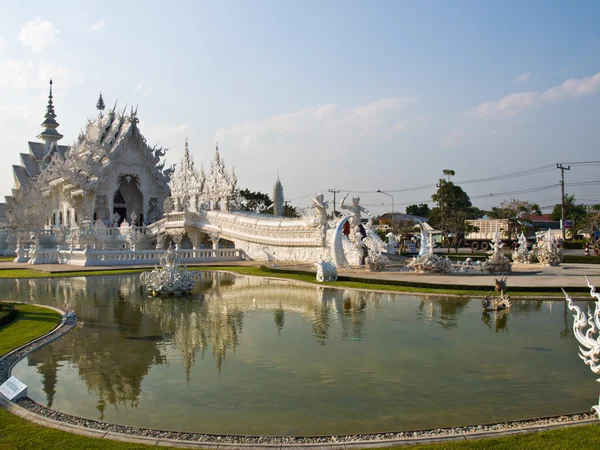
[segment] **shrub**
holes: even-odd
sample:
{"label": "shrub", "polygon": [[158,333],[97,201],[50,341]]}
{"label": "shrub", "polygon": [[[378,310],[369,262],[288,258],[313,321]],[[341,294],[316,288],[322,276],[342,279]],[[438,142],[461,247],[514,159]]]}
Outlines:
{"label": "shrub", "polygon": [[6,325],[16,318],[18,312],[12,304],[9,304],[0,302],[0,326]]}

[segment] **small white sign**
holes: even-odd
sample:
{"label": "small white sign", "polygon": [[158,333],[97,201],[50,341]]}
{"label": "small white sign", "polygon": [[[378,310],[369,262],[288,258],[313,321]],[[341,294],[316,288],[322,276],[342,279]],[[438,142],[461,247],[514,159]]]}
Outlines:
{"label": "small white sign", "polygon": [[13,401],[23,397],[27,397],[27,386],[15,377],[11,376],[7,381],[0,386],[0,393],[10,400]]}

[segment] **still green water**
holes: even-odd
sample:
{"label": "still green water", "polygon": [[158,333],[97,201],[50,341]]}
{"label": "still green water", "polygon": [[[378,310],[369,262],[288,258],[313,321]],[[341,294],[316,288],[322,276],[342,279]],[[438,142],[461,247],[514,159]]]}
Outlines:
{"label": "still green water", "polygon": [[62,412],[115,423],[172,430],[232,434],[302,435],[360,433],[456,426],[588,411],[599,396],[595,377],[577,356],[578,345],[571,332],[572,318],[563,301],[514,300],[511,312],[482,315],[480,299],[414,296],[331,289],[291,282],[206,272],[202,281],[188,297],[147,298],[139,288],[138,275],[39,280],[0,280],[0,299],[33,302],[75,310],[80,322],[68,335],[31,354],[16,366],[12,373],[27,385],[29,397]]}

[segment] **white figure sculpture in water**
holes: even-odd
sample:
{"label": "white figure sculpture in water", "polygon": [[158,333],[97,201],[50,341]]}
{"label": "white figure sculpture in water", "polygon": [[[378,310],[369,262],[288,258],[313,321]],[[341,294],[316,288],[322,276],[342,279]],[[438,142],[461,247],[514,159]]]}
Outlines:
{"label": "white figure sculpture in water", "polygon": [[346,194],[343,198],[340,203],[340,209],[345,209],[350,211],[351,215],[350,222],[350,226],[354,228],[359,226],[361,222],[361,213],[365,213],[371,216],[371,213],[363,207],[359,205],[360,197],[352,197],[352,205],[345,205],[344,203],[349,194]]}
{"label": "white figure sculpture in water", "polygon": [[327,215],[328,202],[324,200],[324,196],[322,193],[318,193],[315,198],[311,196],[311,200],[313,204],[311,208],[315,209],[315,215],[317,222],[317,224],[321,226],[325,225],[326,227],[328,218]]}

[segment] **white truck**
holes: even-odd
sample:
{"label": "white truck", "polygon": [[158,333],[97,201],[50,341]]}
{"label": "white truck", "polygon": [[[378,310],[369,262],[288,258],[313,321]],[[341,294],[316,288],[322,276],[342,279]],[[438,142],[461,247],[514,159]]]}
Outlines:
{"label": "white truck", "polygon": [[500,232],[502,240],[505,244],[511,244],[515,240],[510,240],[506,232],[508,228],[507,220],[501,219],[482,219],[478,220],[468,220],[467,222],[476,227],[479,228],[479,231],[465,234],[465,245],[470,247],[474,250],[488,250],[490,247],[490,243],[496,232]]}

